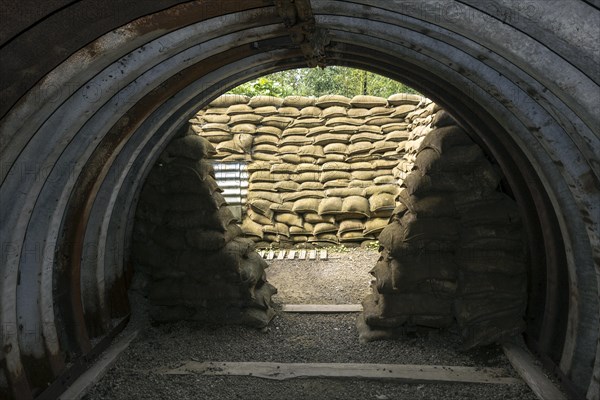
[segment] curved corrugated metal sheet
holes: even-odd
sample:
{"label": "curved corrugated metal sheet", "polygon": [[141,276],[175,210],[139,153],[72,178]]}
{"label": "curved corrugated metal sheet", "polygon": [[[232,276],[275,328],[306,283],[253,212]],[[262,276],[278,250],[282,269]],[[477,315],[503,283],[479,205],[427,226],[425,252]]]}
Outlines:
{"label": "curved corrugated metal sheet", "polygon": [[[4,3],[1,41],[0,124],[0,235],[2,239],[0,323],[3,328],[1,362],[14,396],[29,399],[85,360],[97,343],[119,327],[113,322],[128,315],[126,290],[133,271],[128,259],[132,218],[140,185],[167,142],[194,112],[221,93],[245,81],[264,74],[317,62],[362,68],[406,82],[448,110],[499,163],[527,223],[532,263],[527,338],[542,358],[552,363],[578,393],[597,399],[600,370],[599,322],[600,264],[600,153],[598,3],[584,0],[514,2],[506,0],[338,1],[163,1],[123,2],[118,0],[61,2],[44,5],[27,0]],[[316,28],[307,37],[289,26]]]}

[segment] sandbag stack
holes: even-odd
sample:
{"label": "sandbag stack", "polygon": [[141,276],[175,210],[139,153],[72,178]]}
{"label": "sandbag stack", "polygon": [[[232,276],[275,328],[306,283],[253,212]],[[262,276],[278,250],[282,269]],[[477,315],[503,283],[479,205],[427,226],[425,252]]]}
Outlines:
{"label": "sandbag stack", "polygon": [[314,97],[289,96],[283,99],[261,96],[250,98],[238,95],[224,95],[212,102],[191,121],[194,130],[202,135],[208,125],[207,139],[216,145],[216,158],[221,161],[248,161],[249,182],[246,215],[242,223],[242,231],[261,246],[276,244],[289,245],[302,243],[333,244],[373,240],[385,226],[396,205],[396,196],[399,191],[399,182],[394,173],[405,151],[405,143],[409,136],[407,116],[423,114],[424,98],[418,95],[398,94],[385,98],[370,96],[356,96],[352,99],[337,95]]}
{"label": "sandbag stack", "polygon": [[488,344],[523,331],[526,300],[526,256],[517,204],[505,194],[499,191],[500,175],[481,150],[444,110],[433,114],[427,135],[416,138],[420,143],[417,151],[407,152],[406,157],[414,159],[414,169],[404,179],[398,198],[399,203],[388,226],[380,233],[381,257],[371,272],[375,278],[373,282],[373,293],[363,301],[364,313],[358,324],[362,339],[369,340],[392,337],[399,332],[415,327],[442,328],[457,322],[466,348]]}
{"label": "sandbag stack", "polygon": [[155,321],[188,320],[218,321],[232,323],[243,323],[257,327],[265,327],[274,315],[271,305],[271,297],[277,290],[266,281],[264,270],[268,265],[254,250],[255,242],[241,237],[242,233],[226,203],[215,180],[212,163],[208,159],[216,154],[214,146],[206,139],[197,135],[190,129],[169,144],[153,167],[140,194],[135,220],[133,240],[133,259],[136,265],[136,274],[145,276],[147,283],[145,291],[149,301],[150,315]]}

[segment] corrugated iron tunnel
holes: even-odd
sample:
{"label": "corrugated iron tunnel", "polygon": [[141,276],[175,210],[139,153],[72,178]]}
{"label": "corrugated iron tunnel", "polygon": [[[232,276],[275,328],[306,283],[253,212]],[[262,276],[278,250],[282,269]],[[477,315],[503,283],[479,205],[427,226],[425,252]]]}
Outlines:
{"label": "corrugated iron tunnel", "polygon": [[122,325],[129,313],[127,290],[133,271],[130,261],[131,229],[139,192],[152,165],[172,137],[198,109],[223,92],[249,79],[279,70],[318,65],[344,65],[368,70],[407,83],[447,109],[501,167],[507,185],[520,207],[528,238],[530,265],[526,339],[533,350],[558,371],[579,395],[597,400],[600,374],[599,318],[600,264],[599,82],[597,39],[600,14],[597,1],[569,0],[568,4],[536,1],[520,5],[501,0],[482,2],[468,0],[422,1],[281,1],[255,0],[242,2],[193,1],[98,2],[7,2],[2,5],[7,20],[1,28],[2,75],[0,112],[2,280],[1,290],[2,362],[6,392],[17,398],[32,398],[74,366],[81,365]]}

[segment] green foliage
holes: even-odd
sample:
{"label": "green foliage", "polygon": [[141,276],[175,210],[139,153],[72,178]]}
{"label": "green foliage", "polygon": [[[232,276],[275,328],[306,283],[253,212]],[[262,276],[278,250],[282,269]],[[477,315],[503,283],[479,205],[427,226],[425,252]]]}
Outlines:
{"label": "green foliage", "polygon": [[244,94],[249,96],[264,95],[282,97],[290,95],[313,96],[320,96],[330,94],[338,94],[350,97],[361,94],[387,97],[395,93],[417,93],[415,90],[397,81],[366,71],[346,67],[332,66],[327,68],[299,69],[284,71],[268,75],[245,83],[233,89],[229,93]]}
{"label": "green foliage", "polygon": [[242,94],[247,95],[251,97],[261,95],[280,97],[286,96],[283,88],[280,82],[274,80],[268,76],[251,81],[247,82],[231,90],[229,93],[238,94]]}

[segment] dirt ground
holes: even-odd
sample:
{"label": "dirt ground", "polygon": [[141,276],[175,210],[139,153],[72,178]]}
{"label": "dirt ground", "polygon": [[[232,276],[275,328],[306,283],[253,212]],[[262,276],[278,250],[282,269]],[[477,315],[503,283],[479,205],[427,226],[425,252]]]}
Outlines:
{"label": "dirt ground", "polygon": [[328,260],[274,260],[269,262],[270,266],[267,270],[267,275],[269,282],[278,288],[278,293],[272,298],[276,303],[299,304],[359,304],[370,291],[369,285],[373,278],[369,273],[379,256],[378,251],[359,248],[354,248],[343,251],[328,251]]}
{"label": "dirt ground", "polygon": [[84,398],[88,400],[173,399],[233,399],[314,400],[321,399],[432,400],[437,399],[460,400],[502,400],[515,399],[532,400],[537,398],[524,383],[515,385],[454,384],[408,384],[391,381],[356,379],[295,379],[275,381],[252,377],[185,375],[166,375],[156,372],[160,368],[175,368],[187,361],[230,361],[368,363],[445,365],[502,368],[509,376],[517,376],[498,346],[490,346],[467,352],[460,351],[460,338],[454,332],[435,332],[424,335],[412,334],[398,340],[359,343],[356,325],[357,313],[331,314],[298,314],[281,312],[281,305],[285,303],[356,304],[369,292],[369,273],[379,254],[373,250],[355,249],[346,252],[330,253],[329,261],[290,260],[272,261],[267,277],[280,291],[274,298],[277,314],[268,328],[262,331],[240,326],[208,325],[196,322],[183,322],[153,325],[138,314],[127,330],[140,329],[139,334],[101,381],[94,386]]}

